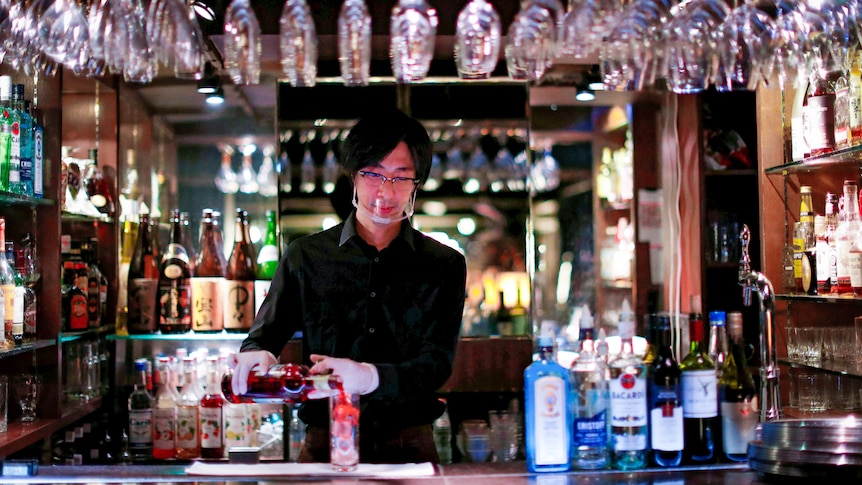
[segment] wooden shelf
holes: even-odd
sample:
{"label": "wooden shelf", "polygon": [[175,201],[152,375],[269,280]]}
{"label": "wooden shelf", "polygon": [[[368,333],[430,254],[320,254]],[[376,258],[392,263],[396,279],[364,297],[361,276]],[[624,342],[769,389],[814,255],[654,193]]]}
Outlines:
{"label": "wooden shelf", "polygon": [[45,339],[43,340],[38,340],[24,343],[20,346],[4,349],[0,349],[0,359],[33,351],[35,350],[52,346],[56,344],[58,340],[50,339]]}
{"label": "wooden shelf", "polygon": [[34,423],[9,422],[6,433],[0,433],[0,456],[4,457],[47,437],[99,409],[102,403],[102,398],[96,398],[87,402],[71,408],[59,418],[39,418]]}

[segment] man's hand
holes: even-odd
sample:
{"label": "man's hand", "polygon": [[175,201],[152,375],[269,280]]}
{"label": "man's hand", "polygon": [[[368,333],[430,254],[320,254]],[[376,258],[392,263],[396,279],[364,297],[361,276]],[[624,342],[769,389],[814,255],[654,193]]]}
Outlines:
{"label": "man's hand", "polygon": [[231,355],[228,360],[228,364],[234,371],[232,379],[232,389],[235,395],[241,395],[247,393],[248,377],[254,368],[259,367],[265,371],[270,367],[278,363],[276,358],[271,352],[260,350],[258,351],[249,351]]}
{"label": "man's hand", "polygon": [[[309,357],[314,364],[310,371],[312,375],[330,373],[341,380],[344,391],[349,393],[368,394],[377,389],[379,385],[379,377],[377,369],[374,365],[367,363],[361,363],[345,358],[338,358],[315,354]],[[333,392],[316,391],[309,394],[309,398],[313,399],[327,397]]]}

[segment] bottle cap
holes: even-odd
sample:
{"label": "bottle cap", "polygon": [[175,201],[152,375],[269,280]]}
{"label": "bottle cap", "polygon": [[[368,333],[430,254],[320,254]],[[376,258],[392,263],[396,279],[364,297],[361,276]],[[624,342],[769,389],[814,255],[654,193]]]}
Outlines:
{"label": "bottle cap", "polygon": [[809,193],[809,195],[812,191],[812,187],[810,186],[804,185],[800,187],[800,193],[802,194]]}
{"label": "bottle cap", "polygon": [[726,323],[726,313],[723,311],[711,311],[709,314],[709,321],[711,326],[724,326]]}

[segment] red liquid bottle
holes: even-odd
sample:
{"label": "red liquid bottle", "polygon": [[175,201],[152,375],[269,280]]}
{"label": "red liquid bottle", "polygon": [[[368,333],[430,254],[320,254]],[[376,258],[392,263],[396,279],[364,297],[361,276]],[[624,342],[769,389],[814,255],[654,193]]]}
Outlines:
{"label": "red liquid bottle", "polygon": [[265,372],[255,371],[251,372],[248,378],[248,389],[246,393],[241,395],[234,394],[231,383],[234,371],[230,370],[222,378],[222,392],[229,403],[247,403],[270,404],[293,403],[304,401],[309,393],[316,390],[321,391],[342,390],[341,381],[330,375],[309,376],[307,367],[296,364],[279,364],[271,367]]}
{"label": "red liquid bottle", "polygon": [[223,421],[223,409],[225,400],[218,388],[218,381],[217,372],[218,362],[217,357],[208,357],[207,390],[200,402],[200,454],[202,459],[220,459],[224,457]]}

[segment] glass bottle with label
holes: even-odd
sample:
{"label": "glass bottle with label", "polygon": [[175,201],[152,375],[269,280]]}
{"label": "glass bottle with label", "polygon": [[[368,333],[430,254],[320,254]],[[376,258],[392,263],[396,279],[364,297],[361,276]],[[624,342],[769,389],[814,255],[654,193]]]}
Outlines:
{"label": "glass bottle with label", "polygon": [[190,272],[187,252],[181,243],[182,234],[180,214],[179,209],[174,209],[172,215],[171,241],[167,247],[159,268],[159,293],[158,297],[159,319],[158,329],[163,333],[185,333],[191,329],[191,297]]}
{"label": "glass bottle with label", "polygon": [[186,356],[182,358],[183,383],[177,408],[177,459],[191,459],[200,457],[200,420],[199,416],[200,396],[197,392],[197,364],[194,358]]}
{"label": "glass bottle with label", "polygon": [[101,325],[102,310],[101,299],[101,286],[102,274],[98,267],[97,260],[97,252],[98,248],[92,246],[92,241],[85,241],[86,246],[82,250],[82,255],[87,265],[87,276],[88,316],[88,326],[95,329]]}
{"label": "glass bottle with label", "polygon": [[609,362],[610,376],[609,386],[610,390],[611,432],[610,443],[612,464],[616,469],[631,470],[643,468],[647,465],[648,443],[647,390],[647,370],[642,360],[634,354],[632,344],[635,331],[634,317],[627,298],[623,303],[620,315],[618,330],[621,343],[621,352]]}
{"label": "glass bottle with label", "polygon": [[32,135],[33,123],[29,112],[25,107],[24,93],[25,89],[23,84],[14,84],[12,94],[12,109],[15,110],[18,122],[18,133],[19,145],[18,149],[19,165],[19,183],[17,188],[13,187],[13,192],[31,197],[34,196],[33,187],[33,139]]}
{"label": "glass bottle with label", "polygon": [[748,443],[755,439],[755,432],[759,419],[759,410],[757,392],[753,379],[749,370],[746,355],[746,345],[743,337],[742,316],[741,312],[730,312],[728,316],[728,330],[731,340],[731,351],[725,363],[720,382],[720,391],[722,426],[722,443],[724,456],[731,461],[747,461],[747,451]]}
{"label": "glass bottle with label", "polygon": [[656,466],[667,467],[677,466],[681,463],[684,447],[683,413],[680,383],[681,373],[671,346],[671,336],[670,317],[666,314],[660,314],[655,317],[653,333],[655,339],[656,355],[652,365],[649,380],[650,438],[652,453],[652,461]]}
{"label": "glass bottle with label", "polygon": [[153,413],[153,457],[157,459],[168,459],[175,458],[177,453],[176,438],[177,410],[177,398],[171,388],[171,369],[167,358],[159,358],[157,373],[158,386]]}
{"label": "glass bottle with label", "polygon": [[835,148],[835,91],[826,76],[815,73],[811,80],[806,108],[807,116],[807,143],[812,157],[831,153]]}
{"label": "glass bottle with label", "polygon": [[198,254],[194,274],[191,279],[192,295],[192,329],[196,332],[220,332],[223,328],[223,305],[220,293],[223,285],[225,272],[222,260],[218,255],[211,209],[204,209],[202,213],[203,225],[200,237]]}
{"label": "glass bottle with label", "polygon": [[835,118],[834,123],[834,127],[835,149],[842,149],[849,146],[850,138],[850,90],[849,71],[843,70],[835,81],[833,88],[835,95],[834,114]]}
{"label": "glass bottle with label", "polygon": [[228,262],[222,294],[224,305],[224,329],[230,332],[247,332],[250,328],[254,318],[254,284],[256,273],[256,264],[254,254],[247,233],[247,223],[243,210],[238,208],[234,233],[234,245]]}
{"label": "glass bottle with label", "polygon": [[145,461],[152,458],[153,448],[153,398],[147,390],[147,383],[146,372],[147,364],[145,359],[137,359],[135,363],[135,376],[134,389],[128,400],[129,424],[129,455],[133,461]]}
{"label": "glass bottle with label", "polygon": [[200,416],[201,458],[208,459],[220,459],[224,456],[223,425],[223,409],[225,402],[220,389],[217,373],[217,357],[208,357],[207,362],[207,389],[200,402]]}
{"label": "glass bottle with label", "polygon": [[127,331],[132,334],[153,333],[156,329],[159,311],[157,303],[159,279],[159,264],[154,249],[150,220],[148,214],[141,214],[137,239],[129,266],[127,285],[128,291],[128,301]]}
{"label": "glass bottle with label", "polygon": [[114,197],[111,189],[111,185],[105,177],[101,169],[98,164],[98,151],[95,149],[90,149],[88,155],[91,161],[91,165],[89,166],[85,177],[84,184],[89,200],[100,212],[109,216],[113,216],[115,211],[115,206]]}
{"label": "glass bottle with label", "polygon": [[12,333],[15,291],[15,273],[10,262],[6,258],[5,254],[6,228],[6,223],[5,218],[0,217],[0,294],[3,313],[4,335],[7,345],[11,345],[12,341]]}
{"label": "glass bottle with label", "polygon": [[716,462],[716,441],[719,431],[718,416],[717,375],[714,361],[710,358],[703,344],[704,336],[704,323],[701,313],[693,313],[689,315],[690,331],[690,351],[680,364],[685,438],[685,460],[690,463],[702,464]]}
{"label": "glass bottle with label", "polygon": [[34,288],[35,284],[32,273],[28,272],[26,252],[24,248],[16,250],[16,267],[18,272],[23,276],[24,284],[24,326],[23,333],[24,341],[34,341],[37,336],[37,296]]}
{"label": "glass bottle with label", "polygon": [[257,278],[255,282],[255,314],[258,310],[267,294],[279,262],[279,255],[276,214],[275,211],[266,211],[267,223],[267,229],[264,243],[257,257]]}
{"label": "glass bottle with label", "polygon": [[567,398],[571,393],[571,383],[568,371],[557,363],[555,358],[553,337],[544,335],[538,338],[538,358],[524,370],[525,394],[525,411],[526,451],[527,469],[531,472],[567,471],[570,467],[571,421]]}
{"label": "glass bottle with label", "polygon": [[[845,180],[843,188],[843,216],[839,221],[836,233],[837,275],[837,293],[841,295],[848,295],[853,293],[851,278],[852,267],[851,256],[851,247],[857,238],[859,229],[858,190],[856,180]],[[857,256],[857,265],[859,259]]]}
{"label": "glass bottle with label", "polygon": [[[573,416],[574,424],[572,428],[573,450],[573,467],[580,469],[605,469],[609,463],[607,443],[607,434],[609,395],[607,376],[608,368],[597,356],[594,351],[594,344],[591,327],[588,332],[582,336],[580,354],[570,370],[573,390]],[[581,327],[581,333],[585,328]]]}
{"label": "glass bottle with label", "polygon": [[24,279],[22,273],[17,270],[14,265],[15,259],[14,243],[11,241],[5,241],[5,251],[6,259],[13,268],[14,282],[15,282],[14,291],[13,307],[12,328],[12,341],[15,346],[19,346],[23,344],[24,315]]}

